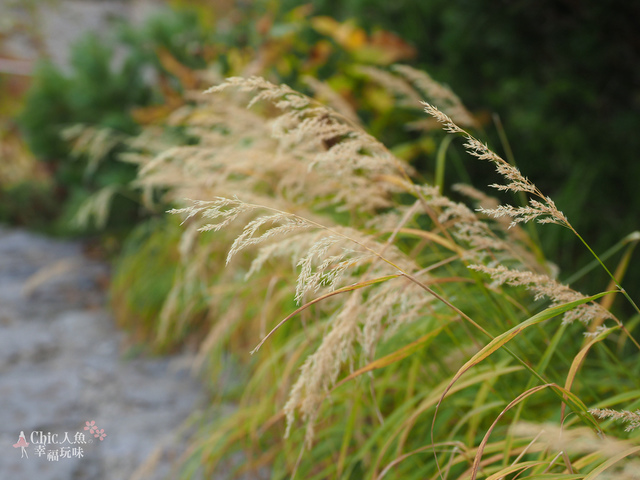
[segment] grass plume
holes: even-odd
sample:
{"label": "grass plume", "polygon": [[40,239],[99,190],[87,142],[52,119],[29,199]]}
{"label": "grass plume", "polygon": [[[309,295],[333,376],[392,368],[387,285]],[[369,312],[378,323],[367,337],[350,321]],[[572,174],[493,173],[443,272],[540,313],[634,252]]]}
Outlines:
{"label": "grass plume", "polygon": [[[314,478],[467,478],[472,474],[497,479],[518,471],[521,478],[622,468],[629,458],[570,451],[561,454],[510,428],[521,421],[565,421],[556,427],[578,431],[583,425],[600,432],[596,418],[618,418],[635,425],[631,411],[598,410],[627,382],[634,388],[624,401],[637,402],[640,390],[635,368],[638,352],[632,332],[638,321],[618,318],[602,299],[605,293],[587,296],[560,282],[557,271],[521,225],[531,221],[556,224],[575,232],[568,218],[525,175],[468,132],[478,124],[454,93],[423,73],[402,65],[388,71],[362,69],[372,80],[388,88],[401,105],[424,109],[450,133],[464,137],[464,149],[474,158],[492,163],[505,182],[491,186],[502,192],[527,194],[527,206],[503,205],[468,185],[455,188],[480,204],[476,209],[445,195],[439,187],[422,183],[414,168],[367,132],[354,109],[314,80],[313,90],[337,106],[336,110],[311,97],[259,77],[226,79],[174,113],[169,122],[184,129],[191,139],[190,146],[142,136],[135,142],[139,152],[128,159],[141,165],[138,184],[173,201],[185,227],[180,247],[180,274],[174,292],[175,302],[165,310],[165,331],[179,320],[179,303],[196,284],[206,291],[210,325],[199,355],[202,363],[229,354],[245,359],[255,346],[248,368],[252,374],[235,399],[239,410],[208,428],[197,440],[189,460],[205,464],[207,474],[231,452],[242,452],[256,471],[269,464],[274,478],[298,475]],[[586,351],[582,344],[587,323],[596,325]],[[440,105],[418,103],[426,96]],[[615,323],[614,329],[601,325],[604,320]],[[576,415],[564,416],[567,407]],[[615,291],[625,293],[617,281]]]}

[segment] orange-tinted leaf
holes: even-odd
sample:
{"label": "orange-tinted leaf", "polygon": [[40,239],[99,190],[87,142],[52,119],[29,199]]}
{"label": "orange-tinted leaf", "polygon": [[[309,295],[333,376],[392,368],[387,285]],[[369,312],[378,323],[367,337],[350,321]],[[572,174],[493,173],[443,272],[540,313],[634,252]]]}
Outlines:
{"label": "orange-tinted leaf", "polygon": [[[570,392],[578,370],[582,364],[586,355],[592,346],[606,338],[614,330],[618,329],[620,327],[613,327],[601,333],[587,343],[574,358],[571,365],[565,384],[565,389]],[[563,403],[561,414],[561,418],[564,418],[565,405]]]}
{"label": "orange-tinted leaf", "polygon": [[332,38],[340,45],[348,51],[354,51],[359,49],[367,44],[367,37],[365,31],[350,23],[341,23],[330,17],[326,16],[318,16],[311,19],[311,26],[317,31],[322,34]]}
{"label": "orange-tinted leaf", "polygon": [[193,89],[197,87],[198,82],[194,71],[179,62],[166,48],[159,47],[156,52],[160,62],[164,69],[179,79],[183,86],[188,89]]}

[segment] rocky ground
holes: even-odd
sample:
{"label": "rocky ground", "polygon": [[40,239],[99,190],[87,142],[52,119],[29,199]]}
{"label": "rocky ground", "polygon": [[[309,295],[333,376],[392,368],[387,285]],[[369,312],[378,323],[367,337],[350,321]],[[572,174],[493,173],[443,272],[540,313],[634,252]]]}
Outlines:
{"label": "rocky ground", "polygon": [[[186,419],[204,403],[205,397],[201,386],[190,374],[191,358],[186,355],[158,358],[128,358],[122,347],[123,333],[116,329],[105,305],[105,286],[109,279],[106,265],[86,258],[80,244],[55,241],[22,231],[0,228],[0,478],[51,480],[144,478],[149,479],[177,478],[170,469],[185,449],[181,428]],[[83,427],[92,421],[106,436],[98,439]],[[23,450],[17,442],[22,431],[28,444]],[[58,443],[46,443],[47,434],[58,434]]]}

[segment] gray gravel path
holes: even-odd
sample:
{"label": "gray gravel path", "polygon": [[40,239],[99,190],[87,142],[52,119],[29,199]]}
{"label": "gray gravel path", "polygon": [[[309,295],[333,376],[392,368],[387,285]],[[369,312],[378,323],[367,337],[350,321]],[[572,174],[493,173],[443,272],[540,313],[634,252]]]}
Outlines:
{"label": "gray gravel path", "polygon": [[[185,443],[179,430],[190,414],[204,404],[205,396],[199,384],[190,374],[192,358],[186,355],[158,358],[124,358],[121,346],[123,334],[116,329],[106,309],[104,287],[108,278],[107,266],[84,257],[80,244],[53,240],[18,230],[0,228],[0,478],[49,480],[142,478],[147,479],[176,478],[170,467],[183,452]],[[91,421],[106,434],[102,441],[83,428]],[[45,443],[40,436],[57,435],[58,443]],[[28,444],[23,450],[18,442],[22,431]]]}

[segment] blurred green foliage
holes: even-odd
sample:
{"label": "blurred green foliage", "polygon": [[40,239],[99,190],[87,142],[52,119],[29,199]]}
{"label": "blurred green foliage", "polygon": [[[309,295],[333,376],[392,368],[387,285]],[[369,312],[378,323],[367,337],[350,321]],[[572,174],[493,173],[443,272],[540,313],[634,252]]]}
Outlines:
{"label": "blurred green foliage", "polygon": [[[183,297],[177,300],[180,310],[185,312],[185,317],[193,321],[187,328],[171,330],[171,334],[159,339],[158,317],[172,288],[180,262],[178,245],[182,229],[175,219],[155,218],[142,223],[132,230],[125,240],[121,251],[114,263],[114,274],[110,285],[111,307],[120,325],[130,333],[130,341],[140,342],[153,351],[169,350],[194,336],[202,336],[202,321],[206,316],[202,298],[198,299],[197,305],[187,314],[187,303],[195,300],[193,295],[185,301]],[[130,283],[135,278],[135,289]],[[149,339],[155,340],[152,344]]]}
{"label": "blurred green foliage", "polygon": [[[206,36],[195,15],[185,12],[169,14],[161,15],[152,18],[140,28],[121,22],[110,37],[102,39],[90,34],[74,45],[70,69],[66,71],[49,63],[42,63],[37,69],[19,121],[29,146],[38,159],[47,163],[53,173],[57,200],[62,203],[62,211],[53,230],[59,233],[77,231],[78,226],[70,221],[78,214],[79,208],[101,189],[116,186],[112,209],[113,214],[109,215],[106,228],[128,230],[141,215],[139,193],[129,185],[135,177],[135,167],[118,160],[119,154],[127,148],[123,140],[141,130],[133,114],[134,109],[164,102],[163,85],[169,90],[181,88],[180,81],[165,69],[160,58],[164,52],[195,68],[204,66],[205,62],[201,54]],[[82,125],[104,132],[111,132],[114,141],[106,142],[104,148],[75,152],[73,142],[66,131],[77,125]],[[96,230],[90,225],[82,225],[80,231]]]}
{"label": "blurred green foliage", "polygon": [[[319,0],[313,2],[314,13],[330,15],[341,21],[353,19],[369,30],[378,26],[395,32],[417,47],[419,66],[450,86],[476,112],[483,109],[500,114],[517,163],[525,173],[554,198],[576,227],[590,239],[599,252],[639,227],[640,196],[636,194],[640,165],[635,158],[640,145],[640,33],[637,27],[640,16],[640,3],[621,0],[576,2],[544,0],[501,1],[485,0],[442,0],[354,1]],[[542,239],[547,251],[570,271],[589,256],[571,235],[562,229],[553,229]],[[465,166],[474,184],[481,188],[494,181],[489,169],[468,162]],[[500,142],[494,128],[487,126],[487,135],[500,153]],[[294,0],[283,0],[280,5],[283,12],[300,2]],[[640,284],[640,273],[632,283]],[[457,181],[456,172],[447,172]]]}
{"label": "blurred green foliage", "polygon": [[47,219],[56,216],[58,213],[56,204],[51,201],[53,194],[51,185],[44,183],[23,181],[13,184],[0,187],[0,221],[6,222],[15,225],[27,225],[29,228],[47,230],[48,226]]}

